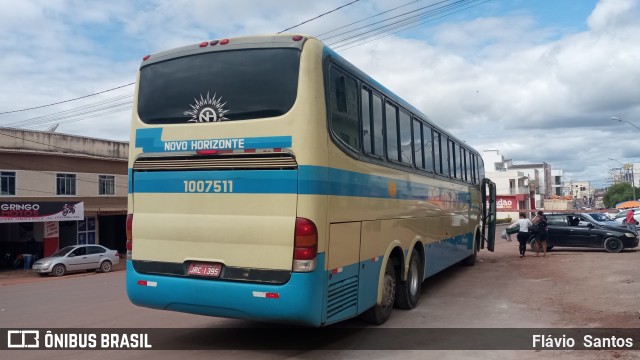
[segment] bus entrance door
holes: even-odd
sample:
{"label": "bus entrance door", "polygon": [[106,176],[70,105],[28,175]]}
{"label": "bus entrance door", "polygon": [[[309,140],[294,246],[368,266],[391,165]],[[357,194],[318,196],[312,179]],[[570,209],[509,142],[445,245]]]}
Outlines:
{"label": "bus entrance door", "polygon": [[496,184],[485,177],[482,181],[482,198],[484,199],[482,217],[482,237],[483,239],[481,248],[484,248],[486,241],[486,248],[493,253],[495,244],[496,216]]}

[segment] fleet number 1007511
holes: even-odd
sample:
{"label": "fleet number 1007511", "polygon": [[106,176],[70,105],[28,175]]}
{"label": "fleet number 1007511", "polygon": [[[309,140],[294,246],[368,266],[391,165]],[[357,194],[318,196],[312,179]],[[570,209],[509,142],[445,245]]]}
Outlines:
{"label": "fleet number 1007511", "polygon": [[183,181],[184,185],[184,192],[193,193],[203,193],[207,192],[222,193],[228,193],[233,192],[233,180],[191,180],[189,181]]}

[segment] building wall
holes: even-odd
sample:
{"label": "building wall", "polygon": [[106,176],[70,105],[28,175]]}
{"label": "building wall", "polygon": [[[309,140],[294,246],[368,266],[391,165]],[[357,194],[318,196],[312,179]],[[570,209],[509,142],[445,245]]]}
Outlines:
{"label": "building wall", "polygon": [[[78,243],[81,232],[80,225],[87,223],[87,219],[95,220],[95,231],[96,243],[109,244],[111,248],[120,249],[124,247],[124,221],[126,214],[128,183],[127,175],[128,143],[53,133],[0,128],[0,171],[16,172],[15,183],[15,195],[0,195],[0,202],[84,202],[85,221],[59,221],[59,244],[63,246]],[[23,221],[16,223],[0,223],[0,250],[18,254],[26,241],[32,237],[41,242],[43,238],[43,223]],[[67,173],[76,174],[76,195],[57,195],[56,178],[57,173]],[[115,195],[99,195],[99,175],[115,176]],[[106,224],[100,224],[100,219],[105,219]],[[88,230],[81,233],[88,236]],[[109,238],[101,239],[99,234]]]}
{"label": "building wall", "polygon": [[[25,198],[36,197],[58,197],[56,186],[58,173],[69,173],[76,174],[76,196],[85,197],[127,197],[127,175],[120,175],[109,172],[101,173],[91,173],[72,171],[48,171],[18,170],[1,168],[0,171],[14,171],[16,174],[16,193],[15,197]],[[109,175],[115,177],[114,195],[99,195],[99,175]],[[4,200],[12,197],[4,195]],[[126,167],[126,163],[121,165]],[[60,196],[64,198],[69,196]]]}
{"label": "building wall", "polygon": [[128,142],[123,142],[99,139],[56,133],[2,128],[0,131],[0,148],[5,149],[19,149],[32,151],[53,152],[68,154],[75,156],[82,155],[102,158],[123,159],[127,159],[128,155]]}

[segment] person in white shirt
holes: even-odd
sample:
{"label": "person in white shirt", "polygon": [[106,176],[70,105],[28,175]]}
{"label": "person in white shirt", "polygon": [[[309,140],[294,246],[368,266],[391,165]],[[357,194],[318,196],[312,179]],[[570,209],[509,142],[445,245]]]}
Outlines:
{"label": "person in white shirt", "polygon": [[529,238],[530,233],[530,229],[533,225],[531,221],[526,217],[525,213],[521,212],[519,215],[519,219],[508,227],[512,228],[519,224],[519,231],[517,235],[517,239],[519,243],[519,247],[520,257],[521,258],[525,257],[526,247],[527,242]]}

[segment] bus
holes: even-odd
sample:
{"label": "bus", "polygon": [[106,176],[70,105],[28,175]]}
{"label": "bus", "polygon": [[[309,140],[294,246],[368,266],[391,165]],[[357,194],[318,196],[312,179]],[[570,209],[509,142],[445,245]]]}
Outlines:
{"label": "bus", "polygon": [[127,293],[131,302],[142,307],[212,316],[320,327],[358,316],[372,324],[384,324],[394,308],[411,309],[417,305],[423,280],[459,262],[472,266],[480,249],[493,250],[495,230],[495,185],[485,178],[481,155],[313,37],[301,35],[268,35],[213,40],[145,56],[138,71],[132,119],[129,167],[127,234]]}

